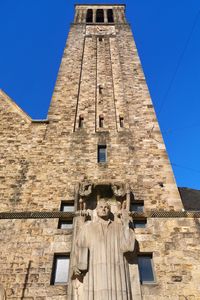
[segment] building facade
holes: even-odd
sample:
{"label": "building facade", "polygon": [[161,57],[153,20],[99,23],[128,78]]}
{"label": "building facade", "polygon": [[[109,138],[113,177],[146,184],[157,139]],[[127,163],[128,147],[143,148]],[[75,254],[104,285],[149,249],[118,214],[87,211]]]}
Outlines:
{"label": "building facade", "polygon": [[49,111],[47,120],[33,120],[28,116],[1,90],[0,95],[0,133],[1,144],[0,151],[0,229],[0,283],[6,294],[6,299],[47,300],[82,299],[78,294],[74,296],[72,281],[76,239],[85,218],[90,219],[99,199],[104,198],[109,199],[113,210],[118,204],[125,207],[132,219],[130,225],[136,236],[136,246],[128,263],[131,288],[131,299],[157,300],[200,300],[200,247],[198,241],[200,234],[200,225],[197,213],[183,211],[183,205],[173,175],[149,93],[130,27],[125,18],[125,5],[76,5],[74,22],[70,29]]}

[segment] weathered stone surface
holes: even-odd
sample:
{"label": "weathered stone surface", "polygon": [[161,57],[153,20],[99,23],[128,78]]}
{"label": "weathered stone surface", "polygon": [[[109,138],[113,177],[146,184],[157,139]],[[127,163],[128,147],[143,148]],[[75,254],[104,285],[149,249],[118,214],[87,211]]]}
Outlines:
{"label": "weathered stone surface", "polygon": [[[114,11],[115,24],[85,25],[85,19],[87,6],[76,6],[75,22],[71,27],[59,72],[48,116],[48,121],[32,121],[4,92],[0,93],[0,212],[41,211],[59,211],[62,200],[71,201],[77,198],[77,186],[83,182],[90,182],[95,185],[123,183],[130,186],[136,200],[144,200],[144,210],[182,211],[183,206],[174,179],[172,171],[161,135],[130,28],[125,20],[123,6],[110,6]],[[50,285],[54,253],[70,253],[72,243],[72,230],[58,229],[58,219],[11,219],[9,220],[0,220],[0,282],[6,290],[7,299],[62,300],[67,299],[67,286]],[[135,229],[139,252],[152,252],[156,278],[155,284],[141,284],[141,290],[137,287],[136,295],[145,300],[165,300],[200,299],[200,247],[199,243],[200,231],[200,220],[191,218],[180,219],[148,218],[146,228]],[[107,144],[107,163],[97,163],[97,144]],[[138,271],[137,266],[133,263],[131,274],[134,282],[138,282],[138,278],[133,278]],[[99,128],[99,115],[104,115],[104,128]],[[83,128],[78,128],[80,114],[84,119]],[[119,116],[124,117],[124,128],[120,127]],[[102,40],[98,39],[101,34]]]}

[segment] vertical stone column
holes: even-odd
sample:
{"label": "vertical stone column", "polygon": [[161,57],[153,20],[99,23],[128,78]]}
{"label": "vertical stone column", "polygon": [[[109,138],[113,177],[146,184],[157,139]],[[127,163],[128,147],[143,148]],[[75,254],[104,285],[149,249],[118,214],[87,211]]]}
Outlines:
{"label": "vertical stone column", "polygon": [[123,8],[122,8],[119,10],[120,14],[121,22],[126,23],[125,13]]}
{"label": "vertical stone column", "polygon": [[93,23],[96,23],[96,9],[93,9]]}
{"label": "vertical stone column", "polygon": [[115,23],[119,23],[118,13],[117,8],[113,8],[113,13],[114,21]]}
{"label": "vertical stone column", "polygon": [[118,20],[119,23],[123,23],[122,15],[121,11],[122,10],[118,8],[117,10]]}
{"label": "vertical stone column", "polygon": [[84,12],[83,9],[80,9],[79,20],[78,19],[79,23],[83,23],[83,16]]}
{"label": "vertical stone column", "polygon": [[107,10],[108,9],[104,9],[104,23],[108,23]]}
{"label": "vertical stone column", "polygon": [[77,23],[78,22],[79,10],[76,10],[75,16],[74,19],[74,23]]}
{"label": "vertical stone column", "polygon": [[86,17],[87,11],[88,10],[84,9],[82,15],[82,23],[86,23]]}
{"label": "vertical stone column", "polygon": [[77,23],[81,23],[82,11],[81,9],[78,10],[77,19]]}

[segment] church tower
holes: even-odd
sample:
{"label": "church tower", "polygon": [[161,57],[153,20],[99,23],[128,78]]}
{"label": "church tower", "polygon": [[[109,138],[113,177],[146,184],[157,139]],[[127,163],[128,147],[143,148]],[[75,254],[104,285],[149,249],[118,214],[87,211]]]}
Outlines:
{"label": "church tower", "polygon": [[[0,282],[3,294],[5,289],[7,299],[48,300],[84,300],[99,299],[168,300],[199,299],[200,266],[199,261],[200,246],[197,242],[200,234],[198,214],[186,212],[183,207],[166,151],[130,27],[125,17],[125,5],[76,5],[74,21],[70,29],[49,111],[47,120],[31,120],[4,92],[0,91],[1,139],[1,161],[0,178],[1,182],[0,223]],[[106,205],[104,209],[109,209],[110,219],[100,216],[107,224],[100,235],[96,224],[100,214],[96,208],[103,200]],[[93,252],[105,242],[107,246],[113,240],[110,254],[105,250],[100,251],[99,265],[90,260]],[[87,273],[90,278],[88,297],[85,296]],[[127,218],[128,220],[124,242],[122,235]],[[75,272],[79,260],[86,263]],[[83,228],[85,232],[83,245],[80,237]],[[92,223],[96,231],[87,229]],[[127,232],[135,237],[134,244]],[[92,263],[95,271],[91,276]],[[104,296],[98,295],[99,288]],[[120,276],[117,270],[119,264]],[[113,263],[113,256],[117,257]]]}

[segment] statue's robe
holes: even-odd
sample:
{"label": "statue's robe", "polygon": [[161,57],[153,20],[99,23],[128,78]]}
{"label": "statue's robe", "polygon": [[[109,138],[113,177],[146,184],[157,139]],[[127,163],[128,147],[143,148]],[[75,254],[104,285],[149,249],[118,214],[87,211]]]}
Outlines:
{"label": "statue's robe", "polygon": [[6,299],[5,288],[4,290],[3,285],[0,284],[0,300],[5,300]]}
{"label": "statue's robe", "polygon": [[135,239],[133,230],[123,226],[121,222],[113,221],[105,221],[100,218],[97,221],[84,224],[77,239],[77,267],[81,270],[86,272],[83,282],[83,294],[80,300],[132,300],[128,264],[124,256],[124,253],[134,250]]}

